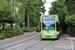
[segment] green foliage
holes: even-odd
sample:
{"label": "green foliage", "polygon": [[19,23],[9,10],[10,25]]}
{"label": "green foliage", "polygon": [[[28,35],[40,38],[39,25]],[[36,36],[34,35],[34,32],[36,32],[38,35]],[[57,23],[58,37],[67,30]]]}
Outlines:
{"label": "green foliage", "polygon": [[66,0],[65,3],[65,4],[67,7],[67,9],[69,13],[69,15],[75,14],[75,0]]}
{"label": "green foliage", "polygon": [[0,30],[2,30],[2,27],[0,27]]}
{"label": "green foliage", "polygon": [[69,26],[67,29],[67,33],[72,36],[75,37],[75,30],[74,26]]}
{"label": "green foliage", "polygon": [[16,29],[4,30],[0,31],[0,39],[7,38],[18,35],[25,33],[23,31],[23,29],[19,28],[21,29]]}
{"label": "green foliage", "polygon": [[[24,8],[25,8],[25,23],[27,24],[25,26],[29,26],[30,27],[30,26],[33,27],[33,26],[37,25],[39,17],[41,16],[41,13],[40,12],[42,12],[44,14],[45,11],[46,11],[44,6],[43,6],[44,5],[44,2],[42,0],[27,0],[25,1],[25,0],[21,0],[19,1],[17,0],[17,2],[16,3],[20,2],[19,3],[24,3],[18,7],[19,8],[19,11],[18,11],[19,13],[18,16],[19,16],[19,18],[17,18],[18,19],[17,21],[18,21],[19,24],[22,25],[22,22],[23,22],[23,17],[24,17]],[[36,20],[36,22],[33,19],[35,19]],[[30,21],[29,23],[28,21]],[[33,22],[34,24],[32,24]],[[16,5],[17,5],[17,4]],[[29,25],[28,24],[29,24]]]}
{"label": "green foliage", "polygon": [[67,31],[65,30],[66,28],[65,22],[64,19],[65,21],[65,16],[67,16],[68,15],[67,8],[65,4],[65,1],[63,0],[59,0],[61,1],[56,1],[52,2],[52,8],[50,8],[49,14],[53,14],[56,15],[54,14],[58,15],[60,23],[60,25],[62,28],[62,30]]}
{"label": "green foliage", "polygon": [[2,29],[4,29],[4,23],[14,23],[15,21],[13,13],[13,7],[10,6],[14,4],[12,3],[11,3],[6,0],[1,0],[0,3],[0,23],[2,23],[3,27]]}
{"label": "green foliage", "polygon": [[5,27],[4,25],[4,28],[10,30],[8,29],[12,29],[10,25],[6,25]]}
{"label": "green foliage", "polygon": [[64,31],[62,32],[67,31],[71,36],[75,36],[74,31],[75,33],[75,0],[57,0],[59,1],[54,1],[52,4],[52,9],[51,7],[49,13],[52,14],[57,14],[59,16],[61,25],[62,26],[59,26],[63,28],[60,30]]}
{"label": "green foliage", "polygon": [[0,30],[0,39],[9,38],[13,36],[20,35],[24,33],[25,32],[31,32],[36,30],[36,27],[32,27],[29,29],[26,27],[25,29],[21,28],[18,29],[17,24],[15,28],[16,29],[11,28],[11,26],[10,25],[6,25],[4,30]]}
{"label": "green foliage", "polygon": [[73,25],[75,25],[75,14],[74,14],[70,16],[66,16],[65,19],[66,24]]}
{"label": "green foliage", "polygon": [[[45,0],[44,2],[41,0],[13,0],[11,4],[10,0],[0,0],[0,23],[5,24],[3,23],[8,23],[13,24],[11,23],[16,23],[16,25],[15,30],[12,25],[12,27],[5,25],[7,26],[2,25],[5,26],[1,28],[6,28],[4,30],[0,30],[0,39],[1,39],[5,38],[10,37],[21,34],[24,32],[31,32],[37,29],[35,28],[37,27],[33,27],[36,26],[38,23],[38,21],[41,15],[40,11],[41,12],[44,14],[45,10],[46,12],[44,5],[43,7]],[[24,17],[23,19],[24,15],[25,14],[25,23],[26,23],[25,26],[26,28],[28,26],[28,23],[29,23],[30,27],[31,26],[29,30],[28,28],[22,29],[24,28],[19,28],[16,26],[21,25],[22,26],[23,21]],[[13,4],[15,3],[24,3],[22,4]],[[18,8],[18,10],[16,13],[16,8]],[[25,12],[24,14],[24,7],[25,8]],[[26,22],[28,21],[29,19],[30,22]],[[12,8],[11,6],[12,4]],[[33,25],[33,23],[34,23],[34,24]]]}
{"label": "green foliage", "polygon": [[[1,0],[0,3],[0,23],[7,23],[5,22],[9,23],[13,24],[11,23],[16,23],[17,26],[21,25],[22,26],[23,21],[24,17],[24,13],[25,15],[25,21],[26,25],[24,26],[28,26],[30,25],[32,27],[36,25],[37,25],[39,17],[41,16],[41,12],[40,14],[41,11],[44,15],[45,10],[46,12],[44,5],[43,7],[45,0],[44,1],[40,0],[12,0],[12,4],[11,1],[9,0]],[[36,22],[32,19],[34,18],[36,21]],[[25,8],[25,14],[24,12],[24,7]],[[15,9],[18,8],[18,11]],[[21,4],[17,4],[17,3],[21,3]],[[28,22],[29,20],[30,22]],[[29,25],[27,24],[29,23]],[[15,3],[16,3],[16,4],[15,5]],[[22,4],[22,3],[23,3],[24,4]],[[11,6],[12,5],[12,8]],[[33,23],[35,24],[32,24]]]}
{"label": "green foliage", "polygon": [[36,30],[36,27],[32,27],[30,29],[26,28],[22,30],[25,32],[31,32]]}
{"label": "green foliage", "polygon": [[66,16],[65,19],[66,25],[68,25],[67,31],[74,32],[75,32],[75,14],[74,14],[70,16]]}
{"label": "green foliage", "polygon": [[11,9],[11,3],[6,1],[0,1],[0,22],[2,23],[9,22],[10,23],[14,22],[14,17],[12,13],[13,7]]}

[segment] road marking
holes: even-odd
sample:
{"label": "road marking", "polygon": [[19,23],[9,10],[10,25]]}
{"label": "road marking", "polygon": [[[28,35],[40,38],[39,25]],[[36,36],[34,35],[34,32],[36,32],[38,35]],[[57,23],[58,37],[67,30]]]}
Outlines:
{"label": "road marking", "polygon": [[33,46],[34,46],[40,42],[40,40],[38,41],[37,39],[38,42],[30,46],[27,46],[29,47],[22,49],[25,50],[32,47]]}
{"label": "road marking", "polygon": [[42,49],[45,50],[46,50],[46,48]]}
{"label": "road marking", "polygon": [[[19,47],[19,46],[23,45],[27,42],[19,44],[9,48],[7,50],[10,50],[14,48]],[[31,41],[34,41],[35,42],[30,43],[24,46],[27,46],[34,43],[37,43],[37,41],[34,41],[35,39],[34,40],[30,40],[29,42]],[[37,38],[36,39],[37,39]],[[18,50],[18,49],[17,49]]]}
{"label": "road marking", "polygon": [[[22,44],[17,45],[7,49],[10,50],[16,47],[18,47],[26,43],[22,43]],[[33,42],[26,45],[26,46],[37,42],[35,41]],[[17,50],[18,50],[18,49],[17,48]]]}
{"label": "road marking", "polygon": [[[36,41],[32,40],[33,41],[35,42],[32,42],[32,44],[37,43],[39,40]],[[31,43],[28,44],[24,46],[27,46],[31,44]],[[21,46],[20,48],[16,49],[18,50],[22,48]],[[37,39],[37,38],[36,37],[36,39]]]}
{"label": "road marking", "polygon": [[[27,46],[38,42],[36,41],[33,42],[26,45]],[[21,48],[16,49],[19,50]]]}
{"label": "road marking", "polygon": [[71,44],[72,50],[74,50],[73,43],[73,41],[71,41]]}
{"label": "road marking", "polygon": [[[27,46],[38,42],[36,41],[33,42],[26,45],[24,46]],[[17,49],[15,50],[17,50],[21,49],[19,48]],[[21,48],[22,48],[22,47],[21,46]]]}

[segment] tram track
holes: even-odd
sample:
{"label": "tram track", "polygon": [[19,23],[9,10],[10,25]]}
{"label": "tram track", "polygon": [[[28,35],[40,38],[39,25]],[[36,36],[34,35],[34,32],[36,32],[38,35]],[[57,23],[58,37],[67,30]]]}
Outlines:
{"label": "tram track", "polygon": [[[55,41],[56,40],[52,40],[49,44],[42,48],[40,49],[43,50],[47,50],[47,47]],[[62,36],[59,38],[64,38]],[[59,39],[58,38],[58,40],[59,40]]]}
{"label": "tram track", "polygon": [[28,38],[17,41],[11,43],[3,44],[5,45],[0,45],[1,46],[0,49],[1,50],[11,47],[17,45],[21,43],[28,42],[26,41],[32,40],[38,37],[39,37],[40,39],[39,34],[37,34]]}
{"label": "tram track", "polygon": [[[11,50],[15,48],[15,50],[22,50],[24,47],[24,49],[28,47],[29,46],[31,46],[41,41],[39,39],[41,38],[38,37],[32,40],[30,40],[26,42],[20,44],[7,48],[7,50]],[[17,47],[18,47],[18,48],[17,49]]]}
{"label": "tram track", "polygon": [[[28,33],[24,33],[24,35],[20,37],[18,37],[14,40],[17,41],[30,37],[28,36],[32,37],[34,35],[34,36],[38,34],[36,33],[37,34],[31,34],[31,35]],[[1,45],[5,45],[5,44],[14,42],[15,41],[11,38],[9,38],[13,40],[11,41],[10,41],[0,44],[1,47]],[[8,40],[7,38],[6,40]],[[30,35],[27,35],[28,34]],[[25,36],[25,37],[24,38],[24,36]],[[14,37],[13,36],[13,38],[14,38]],[[2,42],[3,42],[3,41],[2,40]]]}
{"label": "tram track", "polygon": [[[32,41],[34,44],[31,45],[26,47],[27,48],[22,49],[24,50],[28,50],[26,49],[30,48],[35,45],[39,43],[40,42],[40,38],[37,38]],[[34,43],[35,42],[37,43]],[[18,50],[19,50],[19,49],[18,48]]]}
{"label": "tram track", "polygon": [[46,46],[47,47],[54,42],[54,40],[52,41],[49,43],[47,43],[49,44],[44,47],[40,49],[42,50],[46,50]]}

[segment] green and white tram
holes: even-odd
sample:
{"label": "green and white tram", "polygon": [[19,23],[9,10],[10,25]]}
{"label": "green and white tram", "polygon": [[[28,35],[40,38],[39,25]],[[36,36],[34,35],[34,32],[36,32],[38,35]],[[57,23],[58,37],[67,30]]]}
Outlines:
{"label": "green and white tram", "polygon": [[40,26],[41,30],[40,35],[41,39],[59,39],[59,24],[60,26],[59,17],[56,15],[44,15],[40,17]]}

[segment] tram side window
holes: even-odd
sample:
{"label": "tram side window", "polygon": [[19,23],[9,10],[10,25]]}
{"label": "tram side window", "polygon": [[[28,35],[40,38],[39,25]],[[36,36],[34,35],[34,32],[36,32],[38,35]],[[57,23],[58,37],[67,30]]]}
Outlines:
{"label": "tram side window", "polygon": [[60,30],[59,26],[60,26],[59,22],[56,23],[57,27],[57,31],[59,31]]}

